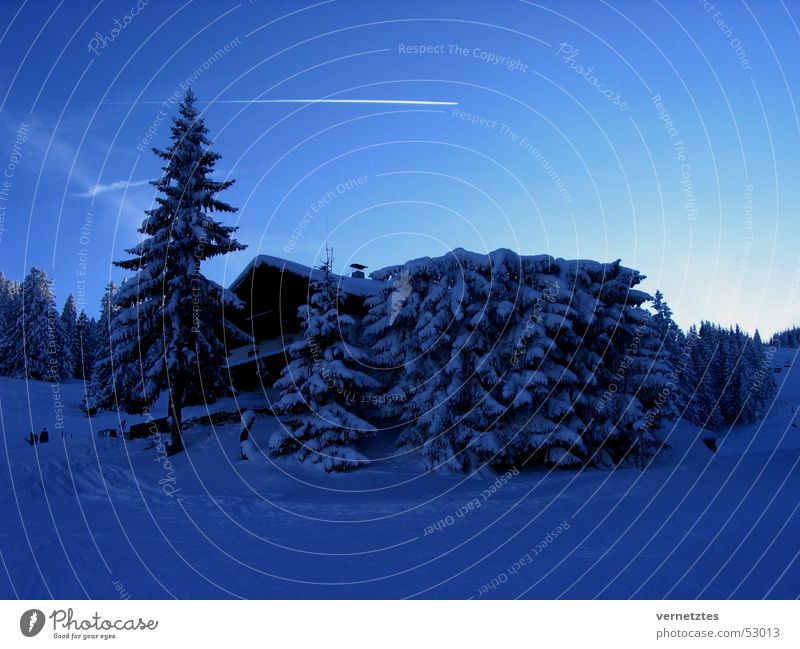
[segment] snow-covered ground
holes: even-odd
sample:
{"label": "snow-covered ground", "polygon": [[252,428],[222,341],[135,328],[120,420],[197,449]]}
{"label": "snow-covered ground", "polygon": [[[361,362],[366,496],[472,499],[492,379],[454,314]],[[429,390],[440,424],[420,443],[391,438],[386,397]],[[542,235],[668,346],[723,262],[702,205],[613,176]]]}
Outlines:
{"label": "snow-covered ground", "polygon": [[[186,433],[188,452],[169,459],[146,442],[96,437],[98,429],[119,426],[116,413],[89,420],[78,411],[83,384],[61,385],[66,437],[55,431],[53,390],[49,384],[0,379],[3,442],[0,446],[0,597],[117,598],[121,592],[133,598],[371,598],[376,597],[527,598],[794,598],[800,596],[800,428],[795,426],[800,398],[800,361],[795,350],[780,350],[777,355],[779,394],[762,423],[732,429],[713,454],[699,439],[696,428],[682,423],[667,431],[671,448],[647,469],[525,471],[517,475],[454,476],[425,474],[410,454],[396,454],[389,439],[378,438],[369,450],[373,464],[351,474],[329,475],[285,461],[239,460],[238,424],[195,426]],[[279,423],[265,414],[257,419],[252,436],[262,448]],[[23,437],[47,425],[51,443],[31,448]],[[244,395],[240,407],[266,406],[261,395]],[[214,405],[215,411],[237,408],[233,399]]]}

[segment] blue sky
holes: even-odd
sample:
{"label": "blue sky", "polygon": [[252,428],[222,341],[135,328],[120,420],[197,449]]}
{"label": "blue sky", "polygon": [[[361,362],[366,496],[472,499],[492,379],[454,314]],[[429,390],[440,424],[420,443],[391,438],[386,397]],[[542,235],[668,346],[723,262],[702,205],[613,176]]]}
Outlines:
{"label": "blue sky", "polygon": [[[797,108],[800,9],[780,2],[499,2],[210,2],[121,2],[100,3],[3,2],[0,18],[0,144],[0,270],[18,279],[34,264],[53,275],[59,304],[72,291],[95,313],[103,284],[125,276],[110,264],[139,238],[136,229],[154,194],[147,181],[158,176],[159,163],[146,146],[167,144],[171,102],[189,82],[199,97],[221,161],[218,175],[237,179],[225,198],[241,210],[233,217],[249,250],[206,263],[206,274],[228,285],[255,254],[267,253],[310,264],[318,260],[327,240],[334,246],[339,271],[358,261],[372,269],[459,246],[478,251],[507,247],[523,253],[622,261],[647,275],[646,290],[662,289],[683,327],[703,318],[771,332],[800,320],[800,260],[798,212],[800,129]],[[252,100],[327,98],[450,101],[458,105],[246,103]]]}

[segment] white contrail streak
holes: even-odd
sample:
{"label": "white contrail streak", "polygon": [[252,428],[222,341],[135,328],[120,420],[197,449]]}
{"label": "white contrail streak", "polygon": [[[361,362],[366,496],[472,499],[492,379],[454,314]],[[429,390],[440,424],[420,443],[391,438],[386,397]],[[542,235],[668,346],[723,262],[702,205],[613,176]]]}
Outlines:
{"label": "white contrail streak", "polygon": [[[320,98],[318,99],[269,99],[235,100],[197,101],[198,104],[272,104],[276,103],[307,104],[366,104],[399,105],[438,106],[457,106],[460,102],[444,101],[417,100],[371,99],[330,99]],[[141,100],[134,102],[104,102],[105,105],[161,105],[167,102],[162,101]]]}
{"label": "white contrail streak", "polygon": [[273,103],[317,103],[340,104],[378,104],[423,105],[458,105],[458,102],[442,101],[416,100],[369,99],[256,99],[254,100],[220,100],[209,103],[226,104],[250,104]]}

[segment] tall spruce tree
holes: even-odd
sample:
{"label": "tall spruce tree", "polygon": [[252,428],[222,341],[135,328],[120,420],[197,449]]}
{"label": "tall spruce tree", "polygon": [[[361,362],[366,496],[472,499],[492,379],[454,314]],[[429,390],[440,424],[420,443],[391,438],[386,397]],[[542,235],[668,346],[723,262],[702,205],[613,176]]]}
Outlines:
{"label": "tall spruce tree", "polygon": [[[224,389],[225,335],[247,338],[224,318],[225,307],[236,308],[241,302],[232,294],[201,274],[201,261],[246,248],[231,237],[238,228],[224,225],[213,217],[214,212],[233,213],[235,208],[216,197],[233,184],[233,180],[216,181],[211,178],[215,165],[221,156],[208,148],[211,144],[204,121],[195,105],[195,95],[189,89],[180,105],[171,130],[172,141],[168,149],[152,149],[164,162],[162,178],[152,182],[159,193],[156,207],[148,211],[139,230],[145,239],[127,251],[131,257],[115,264],[135,274],[117,292],[116,303],[120,309],[112,323],[112,343],[116,354],[115,379],[124,384],[121,394],[145,405],[151,405],[164,390],[169,394],[168,414],[172,419],[172,453],[182,450],[182,409],[193,392],[213,399]],[[139,371],[130,373],[130,365],[137,365]]]}
{"label": "tall spruce tree", "polygon": [[85,409],[90,415],[99,411],[113,408],[120,401],[125,401],[118,398],[114,374],[114,363],[112,359],[113,345],[111,339],[111,326],[115,313],[119,309],[113,304],[118,290],[113,280],[107,284],[101,299],[100,318],[95,329],[93,338],[87,337],[87,344],[93,344],[91,353],[92,361],[91,367],[85,366],[90,380],[87,390]]}
{"label": "tall spruce tree", "polygon": [[75,377],[84,380],[88,380],[91,376],[91,372],[94,361],[94,353],[97,343],[97,323],[86,314],[85,311],[81,311],[76,323],[75,357],[76,361],[75,368]]}
{"label": "tall spruce tree", "polygon": [[77,328],[77,311],[74,297],[71,293],[65,301],[60,318],[60,324],[62,375],[65,379],[70,379],[76,377],[78,335]]}

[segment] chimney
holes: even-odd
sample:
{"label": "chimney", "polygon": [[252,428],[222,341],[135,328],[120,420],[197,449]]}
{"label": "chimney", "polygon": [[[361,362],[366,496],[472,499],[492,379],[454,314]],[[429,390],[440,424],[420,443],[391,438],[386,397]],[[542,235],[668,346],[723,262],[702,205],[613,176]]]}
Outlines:
{"label": "chimney", "polygon": [[367,266],[360,264],[354,263],[349,266],[352,270],[351,277],[356,278],[365,278],[364,270]]}

